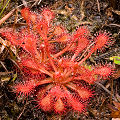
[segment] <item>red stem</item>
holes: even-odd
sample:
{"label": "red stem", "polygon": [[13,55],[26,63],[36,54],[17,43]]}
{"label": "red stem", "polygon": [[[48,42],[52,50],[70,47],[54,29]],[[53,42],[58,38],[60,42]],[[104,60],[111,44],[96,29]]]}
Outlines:
{"label": "red stem", "polygon": [[[51,77],[52,77],[54,76],[41,65],[39,65],[37,70],[41,71],[41,72],[46,74],[50,76]],[[39,63],[35,60],[33,60],[36,62],[37,65]],[[39,66],[40,66],[40,67],[39,68]]]}
{"label": "red stem", "polygon": [[38,81],[38,85],[42,85],[45,84],[53,82],[52,81],[52,79],[48,78],[50,79],[45,79],[39,82]]}
{"label": "red stem", "polygon": [[72,45],[74,41],[74,39],[72,39],[70,44],[67,46],[61,51],[53,56],[55,58],[61,55],[69,49]]}
{"label": "red stem", "polygon": [[44,40],[45,44],[45,48],[48,56],[50,60],[50,62],[55,72],[57,72],[57,69],[55,65],[54,64],[53,59],[50,55],[49,50],[48,41],[47,36]]}
{"label": "red stem", "polygon": [[79,62],[78,65],[82,64],[86,59],[90,57],[93,52],[96,51],[94,49],[94,47],[90,53],[88,53],[88,55]]}

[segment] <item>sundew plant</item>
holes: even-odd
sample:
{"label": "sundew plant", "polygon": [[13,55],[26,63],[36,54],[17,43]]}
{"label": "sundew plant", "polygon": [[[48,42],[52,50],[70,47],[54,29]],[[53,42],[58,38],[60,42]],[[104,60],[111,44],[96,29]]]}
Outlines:
{"label": "sundew plant", "polygon": [[73,33],[69,33],[62,24],[57,25],[54,21],[55,17],[55,13],[49,9],[45,8],[40,13],[36,13],[29,10],[29,8],[24,8],[21,10],[21,14],[27,25],[17,30],[10,29],[6,29],[1,32],[0,31],[1,35],[5,37],[11,44],[15,46],[23,52],[18,52],[19,58],[20,59],[16,60],[17,63],[24,74],[23,79],[17,83],[14,84],[13,90],[18,96],[23,95],[27,97],[30,95],[37,96],[33,98],[36,100],[38,109],[41,109],[46,112],[50,112],[54,111],[57,114],[61,114],[65,113],[70,110],[72,110],[80,113],[84,111],[87,106],[89,100],[94,94],[92,90],[90,90],[90,85],[94,84],[95,81],[102,79],[107,79],[111,75],[112,71],[112,66],[107,64],[101,65],[103,64],[88,65],[86,61],[90,56],[98,50],[100,50],[106,47],[111,44],[112,40],[109,34],[105,32],[101,31],[95,36],[91,35],[89,29],[85,26],[79,26]]}

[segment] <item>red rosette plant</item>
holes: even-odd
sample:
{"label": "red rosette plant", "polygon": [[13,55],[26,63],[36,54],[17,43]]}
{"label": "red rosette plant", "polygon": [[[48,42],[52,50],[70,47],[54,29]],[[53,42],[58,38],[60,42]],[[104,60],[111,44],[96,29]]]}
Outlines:
{"label": "red rosette plant", "polygon": [[[40,14],[35,13],[30,11],[29,8],[25,8],[20,11],[22,16],[26,21],[27,27],[23,29],[23,28],[18,31],[20,32],[14,31],[9,31],[5,30],[1,32],[0,31],[1,35],[6,37],[13,45],[17,47],[21,47],[25,52],[19,55],[20,59],[17,63],[18,63],[23,72],[26,72],[25,69],[30,72],[30,75],[25,73],[27,80],[23,78],[22,82],[24,83],[20,82],[14,85],[14,90],[17,94],[21,94],[27,96],[31,94],[36,94],[37,97],[36,100],[40,109],[44,111],[53,111],[57,114],[61,114],[71,109],[74,111],[83,112],[88,100],[93,96],[93,92],[86,86],[82,84],[82,80],[83,81],[89,84],[93,84],[97,80],[97,76],[100,76],[104,78],[108,77],[112,71],[111,67],[107,66],[100,66],[96,67],[94,66],[90,69],[83,64],[96,50],[106,46],[110,41],[110,36],[106,33],[100,33],[95,37],[94,36],[90,38],[91,34],[88,28],[84,26],[80,27],[71,34],[61,25],[57,25],[53,24],[53,20],[55,15],[52,11],[48,9],[44,9]],[[93,40],[90,39],[94,38]]]}

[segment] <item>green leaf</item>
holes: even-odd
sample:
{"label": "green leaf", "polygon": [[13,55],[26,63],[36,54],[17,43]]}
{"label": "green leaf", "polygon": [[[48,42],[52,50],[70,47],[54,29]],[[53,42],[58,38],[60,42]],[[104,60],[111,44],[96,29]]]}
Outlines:
{"label": "green leaf", "polygon": [[109,60],[111,60],[116,64],[120,65],[120,57],[118,56],[113,56],[109,58],[111,59]]}
{"label": "green leaf", "polygon": [[17,77],[17,73],[15,73],[13,77],[12,81],[15,81]]}

